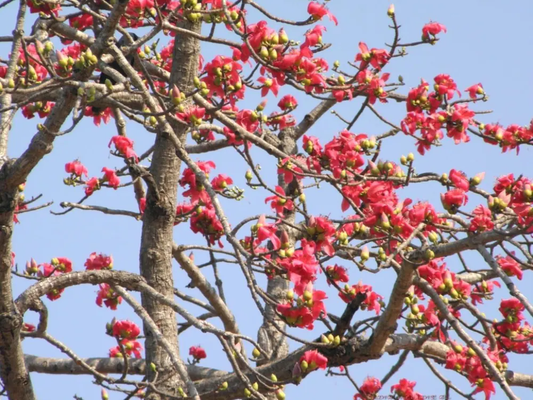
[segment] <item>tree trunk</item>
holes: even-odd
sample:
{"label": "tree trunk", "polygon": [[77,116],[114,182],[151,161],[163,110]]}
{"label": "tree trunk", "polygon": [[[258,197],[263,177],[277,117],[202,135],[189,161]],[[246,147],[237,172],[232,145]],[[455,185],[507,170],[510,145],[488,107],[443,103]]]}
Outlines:
{"label": "tree trunk", "polygon": [[[181,162],[176,155],[175,149],[170,140],[162,135],[157,135],[150,172],[154,180],[156,189],[148,188],[146,208],[144,213],[140,254],[140,270],[142,275],[152,287],[169,298],[173,298],[172,250],[174,221],[176,212],[176,201]],[[200,54],[200,45],[198,40],[188,35],[177,34],[175,38],[171,76],[171,87],[175,84],[184,92],[190,92],[194,85],[194,78],[197,74]],[[145,329],[147,335],[145,344],[147,365],[154,364],[157,368],[157,389],[172,395],[177,395],[179,387],[182,383],[176,371],[172,368],[169,356],[148,333]],[[175,313],[172,309],[157,302],[147,296],[142,296],[142,304],[167,340],[179,352],[177,324]],[[200,32],[200,25],[182,22],[177,26],[196,32]],[[175,134],[183,141],[186,133],[186,126],[173,126]],[[147,367],[147,379],[152,382],[156,374]],[[148,393],[149,400],[165,398],[156,393]]]}

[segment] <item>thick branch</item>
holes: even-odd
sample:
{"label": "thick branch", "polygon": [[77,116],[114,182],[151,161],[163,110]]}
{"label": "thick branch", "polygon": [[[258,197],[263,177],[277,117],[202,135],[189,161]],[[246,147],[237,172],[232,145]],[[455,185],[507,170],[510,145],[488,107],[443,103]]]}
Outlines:
{"label": "thick branch", "polygon": [[186,272],[191,280],[213,307],[220,318],[226,331],[237,334],[240,332],[234,317],[231,311],[206,279],[199,269],[188,256],[183,253],[175,243],[173,246],[172,252],[175,259]]}

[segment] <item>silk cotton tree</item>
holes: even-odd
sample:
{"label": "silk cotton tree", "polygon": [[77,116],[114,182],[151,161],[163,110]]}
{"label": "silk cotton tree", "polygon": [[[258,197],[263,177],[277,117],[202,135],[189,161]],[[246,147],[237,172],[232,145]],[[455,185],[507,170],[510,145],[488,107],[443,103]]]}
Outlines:
{"label": "silk cotton tree", "polygon": [[[526,175],[503,174],[494,182],[483,181],[484,173],[469,176],[458,170],[419,171],[417,161],[431,156],[433,148],[476,141],[480,149],[496,145],[504,152],[517,151],[533,143],[533,126],[490,124],[484,108],[488,99],[481,83],[472,82],[460,88],[450,75],[440,74],[431,81],[407,82],[387,71],[412,52],[432,52],[447,28],[434,21],[421,27],[421,36],[405,41],[393,5],[383,12],[383,30],[390,29],[390,40],[380,48],[370,48],[361,40],[346,64],[328,58],[326,24],[337,25],[336,17],[325,4],[314,1],[302,5],[298,21],[274,14],[269,5],[250,0],[112,1],[19,1],[13,36],[1,39],[12,47],[1,62],[0,201],[0,391],[10,399],[48,398],[54,389],[39,394],[32,385],[32,373],[85,375],[102,389],[102,398],[280,399],[311,376],[328,375],[323,384],[342,377],[354,386],[342,397],[368,399],[391,394],[394,398],[421,399],[414,382],[401,376],[414,354],[419,369],[442,384],[439,391],[447,397],[517,399],[516,388],[533,388],[533,376],[515,369],[512,360],[531,352],[533,306],[516,285],[532,266],[533,184]],[[129,217],[141,226],[138,266],[128,271],[99,249],[72,257],[51,253],[47,259],[19,259],[14,252],[31,255],[32,242],[13,249],[12,240],[28,212],[43,213],[52,204],[40,198],[59,201],[63,211],[52,210],[58,220],[75,224],[79,213],[103,214],[109,219]],[[88,172],[89,153],[64,161],[64,176],[47,176],[47,180],[62,180],[78,201],[68,202],[24,185],[53,154],[53,145],[69,139],[87,120],[97,127],[114,125],[115,133],[109,137],[110,165]],[[84,285],[96,288],[96,300],[80,296],[76,302],[95,302],[94,313],[113,310],[115,317],[99,329],[94,341],[113,340],[111,348],[88,359],[78,355],[84,349],[67,347],[68,337],[53,337],[48,328],[56,304]],[[21,154],[7,154],[8,138],[18,132],[14,120],[20,116],[36,120],[35,133]],[[260,323],[255,327],[237,319],[227,284],[236,278],[243,283],[238,296]],[[356,364],[380,361],[389,354],[397,358],[384,376],[356,376],[349,372]],[[250,216],[235,220],[230,209],[244,205],[251,192],[269,206],[269,213],[247,207]],[[427,187],[440,191],[441,203],[410,199],[405,193],[412,187]],[[117,209],[102,202],[101,192],[132,197],[137,207]],[[64,358],[39,357],[24,350],[31,341],[60,350]],[[392,140],[403,136],[413,151],[387,159],[384,154]],[[318,132],[312,128],[327,117],[344,126],[340,131]],[[374,290],[368,282],[374,274],[394,276],[383,291]],[[361,134],[356,125],[366,114],[376,119],[375,131]],[[196,346],[180,349],[181,336],[195,330]],[[225,358],[220,369],[209,365],[210,356],[218,353]],[[402,113],[398,119],[387,118],[383,112],[391,107]],[[141,132],[144,148],[133,142],[130,131]],[[483,262],[470,263],[466,254],[476,253]],[[212,161],[221,150],[231,155],[216,163]],[[174,235],[177,229],[190,229],[191,235]],[[38,323],[30,323],[31,311],[38,314]],[[336,111],[342,104],[353,104],[347,111]]]}

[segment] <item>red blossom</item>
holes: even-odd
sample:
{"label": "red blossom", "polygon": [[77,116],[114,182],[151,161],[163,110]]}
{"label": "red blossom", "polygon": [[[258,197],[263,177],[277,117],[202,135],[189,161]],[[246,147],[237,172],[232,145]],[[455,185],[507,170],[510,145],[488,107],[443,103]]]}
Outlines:
{"label": "red blossom", "polygon": [[87,168],[78,160],[76,160],[65,164],[65,170],[68,174],[69,173],[78,177],[80,177],[83,175],[88,176],[88,173]]}
{"label": "red blossom", "polygon": [[360,68],[361,70],[365,69],[368,64],[375,68],[380,69],[389,61],[390,55],[386,50],[373,48],[370,51],[368,47],[365,42],[360,42],[359,47],[360,53],[357,54],[355,60],[357,62],[361,62]]}
{"label": "red blossom", "polygon": [[[142,345],[135,340],[122,339],[121,343],[127,356],[133,355],[137,358],[142,358],[141,352],[142,350]],[[112,358],[117,358],[123,357],[120,347],[117,346],[109,350],[109,356]]]}
{"label": "red blossom", "polygon": [[446,74],[439,74],[434,79],[435,83],[434,88],[437,93],[442,96],[446,96],[448,100],[452,99],[455,93],[461,96],[456,84],[450,76]]}
{"label": "red blossom", "polygon": [[394,392],[397,396],[402,397],[407,400],[422,400],[425,398],[420,394],[414,391],[414,387],[416,386],[416,382],[412,382],[405,379],[401,379],[399,383],[391,386],[391,392]]}
{"label": "red blossom", "polygon": [[133,158],[137,163],[138,159],[136,154],[133,149],[134,142],[130,139],[124,136],[117,136],[112,137],[109,143],[108,147],[111,147],[112,143],[114,145],[117,151],[128,159]]}
{"label": "red blossom", "polygon": [[359,400],[357,399],[366,400],[370,400],[375,399],[377,394],[382,386],[381,381],[374,377],[367,377],[359,389],[359,393],[354,396],[354,400]]}
{"label": "red blossom", "polygon": [[297,107],[298,103],[294,96],[290,95],[286,95],[282,97],[278,103],[278,108],[279,106],[282,111],[289,111],[293,110]]}
{"label": "red blossom", "polygon": [[300,359],[300,366],[303,372],[307,373],[313,371],[317,369],[326,369],[328,363],[328,359],[316,350],[307,350],[304,354]]}
{"label": "red blossom", "polygon": [[255,245],[261,244],[260,243],[267,239],[271,239],[270,240],[275,249],[279,249],[281,243],[280,238],[276,235],[277,227],[273,224],[267,224],[266,222],[265,215],[261,215],[258,220],[257,224],[252,227],[252,230],[255,231],[257,239],[256,238]]}
{"label": "red blossom", "polygon": [[87,270],[92,270],[113,269],[113,257],[102,254],[103,253],[97,254],[96,252],[92,252],[86,261],[84,265]]}
{"label": "red blossom", "polygon": [[326,272],[328,279],[327,281],[330,285],[332,281],[336,283],[341,282],[345,283],[349,281],[349,277],[345,268],[341,266],[335,265],[331,266],[327,266],[326,268]]}
{"label": "red blossom", "polygon": [[94,177],[86,181],[85,193],[87,197],[93,194],[94,192],[95,191],[100,189],[100,182],[98,178],[96,177]]}
{"label": "red blossom", "polygon": [[116,171],[105,167],[101,171],[104,172],[105,176],[104,180],[108,182],[110,187],[111,186],[115,189],[117,189],[120,184],[120,178],[117,176]]}
{"label": "red blossom", "polygon": [[53,258],[51,261],[52,266],[58,271],[64,273],[72,272],[72,263],[70,259],[63,257],[59,257],[57,258]]}
{"label": "red blossom", "polygon": [[451,180],[455,187],[464,191],[468,191],[470,186],[469,180],[463,172],[458,171],[454,169],[452,169],[449,175],[449,179]]}
{"label": "red blossom", "polygon": [[233,182],[232,178],[224,174],[221,174],[217,176],[211,181],[212,188],[216,191],[222,191],[226,189],[229,185],[233,184]]}
{"label": "red blossom", "polygon": [[510,256],[503,257],[501,256],[497,256],[496,259],[499,265],[508,276],[516,276],[520,280],[522,280],[523,272],[521,268],[519,263]]}
{"label": "red blossom", "polygon": [[456,213],[456,211],[462,206],[467,204],[468,198],[465,192],[461,189],[453,189],[441,195],[441,201],[443,206],[446,210],[452,214]]}
{"label": "red blossom", "polygon": [[485,93],[483,87],[481,83],[479,83],[469,87],[464,91],[467,92],[468,92],[471,99],[475,99],[479,96],[485,96]]}
{"label": "red blossom", "polygon": [[435,22],[431,22],[427,24],[422,28],[422,40],[427,41],[433,40],[438,33],[444,32],[446,33],[447,31],[445,26],[439,23]]}
{"label": "red blossom", "polygon": [[113,290],[109,284],[104,283],[99,285],[99,290],[97,294],[96,303],[101,308],[103,303],[104,305],[112,310],[116,310],[118,305],[122,303],[122,298]]}
{"label": "red blossom", "polygon": [[139,336],[140,332],[140,328],[134,323],[128,320],[124,320],[120,321],[115,321],[113,325],[112,330],[113,336],[122,339],[135,340]]}
{"label": "red blossom", "polygon": [[474,209],[472,213],[474,217],[471,221],[470,228],[469,226],[469,231],[476,232],[482,232],[493,229],[494,225],[492,218],[492,213],[489,209],[482,205],[479,205]]}
{"label": "red blossom", "polygon": [[202,347],[198,346],[191,346],[189,350],[189,356],[190,354],[193,358],[195,362],[199,362],[201,359],[205,359],[207,356],[206,352]]}
{"label": "red blossom", "polygon": [[283,216],[284,210],[292,211],[294,207],[294,203],[290,198],[286,198],[285,191],[280,186],[276,186],[275,191],[281,196],[270,196],[265,199],[265,203],[271,201],[270,205],[272,209],[274,209],[279,216]]}
{"label": "red blossom", "polygon": [[330,20],[334,22],[336,26],[338,23],[338,21],[336,17],[323,5],[322,5],[317,2],[310,2],[307,9],[308,13],[316,20],[321,20],[324,16],[328,16]]}

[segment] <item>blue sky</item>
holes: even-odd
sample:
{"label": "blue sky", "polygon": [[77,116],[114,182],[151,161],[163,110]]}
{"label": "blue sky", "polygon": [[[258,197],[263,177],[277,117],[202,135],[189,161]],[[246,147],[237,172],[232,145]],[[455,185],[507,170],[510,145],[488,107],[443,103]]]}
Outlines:
{"label": "blue sky", "polygon": [[[443,73],[452,75],[461,90],[480,81],[491,98],[475,110],[492,110],[493,114],[479,117],[485,122],[527,125],[532,117],[533,75],[530,68],[533,37],[530,26],[533,4],[526,1],[506,2],[474,0],[438,2],[404,0],[395,2],[403,42],[419,41],[422,26],[431,20],[444,24],[448,29],[436,46],[410,48],[408,57],[394,59],[387,68],[392,80],[401,74],[406,84],[403,93],[424,79],[431,82],[434,76]],[[72,259],[76,270],[82,270],[86,258],[94,251],[113,255],[116,269],[137,272],[141,223],[130,218],[107,216],[95,212],[75,211],[65,216],[54,216],[46,210],[21,215],[14,236],[14,249],[20,269],[32,257],[40,263],[62,256]],[[57,139],[52,153],[45,157],[27,181],[26,198],[42,194],[42,202],[55,201],[49,210],[60,211],[60,201],[78,201],[83,195],[83,189],[63,186],[65,163],[79,158],[89,169],[90,176],[98,176],[102,167],[121,168],[120,160],[110,155],[106,144],[114,133],[113,123],[97,128],[87,119],[72,133]],[[49,332],[83,357],[105,356],[115,341],[104,334],[105,324],[113,318],[139,320],[124,304],[115,312],[95,307],[96,287],[86,286],[65,291],[61,299],[53,303],[46,300],[50,313]],[[331,64],[337,59],[344,63],[353,60],[361,40],[371,47],[381,48],[393,38],[386,13],[389,3],[379,0],[368,2],[334,0],[328,5],[340,22],[337,27],[327,20],[324,41],[334,45],[322,54]],[[448,138],[444,145],[416,158],[417,171],[447,172],[452,168],[463,170],[469,176],[484,171],[487,175],[482,187],[490,191],[494,177],[513,172],[529,175],[533,150],[524,147],[518,157],[515,152],[502,154],[499,149],[472,138],[470,143],[457,146]],[[232,264],[221,267],[229,304],[235,314],[243,332],[254,337],[261,321],[239,271]],[[32,379],[39,398],[71,398],[75,394],[86,399],[98,399],[100,389],[91,383],[91,377],[61,377],[33,374]],[[315,399],[333,395],[340,399],[351,399],[355,391],[346,379],[326,377],[318,371],[297,388],[287,387],[286,394],[293,399]],[[391,385],[403,378],[418,381],[416,389],[426,395],[443,395],[443,387],[421,361],[410,357],[404,368],[391,380],[381,394],[387,394]],[[267,192],[247,190],[241,203],[224,200],[223,204],[233,226],[246,216],[270,212],[263,202]],[[202,365],[227,369],[229,365],[213,337],[190,330],[179,337],[183,355],[191,345],[203,345],[209,355]],[[214,154],[200,155],[199,160],[213,159],[217,165],[215,172],[231,175],[238,187],[245,187],[244,174],[247,168],[230,148]],[[9,144],[9,156],[16,157],[24,151],[35,132],[38,119],[26,120],[20,114],[15,121]],[[86,204],[136,210],[133,191],[128,187],[118,191],[100,190]],[[312,212],[339,217],[341,199],[331,191],[324,188],[307,192],[308,202]],[[302,0],[282,1],[260,2],[275,13],[289,19],[302,20],[306,18],[307,2]],[[378,276],[361,273],[351,267],[352,284],[361,279],[387,298],[395,276],[392,271],[385,271]],[[351,374],[360,384],[368,374],[381,379],[396,358],[387,356],[379,361],[350,367]],[[415,151],[413,140],[401,135],[383,144],[382,158],[398,162],[400,155]],[[329,113],[308,132],[325,143],[344,126]],[[401,191],[399,196],[439,203],[440,186],[425,185]],[[154,141],[154,135],[129,122],[127,129],[138,153],[142,153]],[[355,133],[380,134],[389,129],[367,112],[351,131]],[[63,357],[58,351],[36,339],[26,339],[23,344],[26,353],[44,356]],[[405,106],[391,103],[375,105],[388,118],[398,123],[405,114]],[[205,244],[202,238],[189,232],[187,224],[176,227],[175,242]],[[261,151],[253,151],[256,162],[261,163],[270,183],[274,183],[275,167]],[[325,304],[330,312],[341,314],[343,305],[334,292],[329,292],[331,299]],[[313,107],[316,101],[298,96],[300,105],[295,115],[300,117]],[[519,372],[528,372],[525,356],[511,358],[510,368]],[[190,282],[176,266],[175,285],[193,295],[185,286]],[[228,50],[205,46],[204,56],[208,62],[216,54],[230,55]],[[470,391],[468,381],[446,370],[446,376],[455,380],[460,388]],[[334,108],[345,115],[356,112],[359,101]],[[488,303],[482,308],[490,317],[499,318],[494,304]],[[478,256],[467,254],[472,267],[485,268]],[[0,25],[0,35],[10,35],[13,28],[12,23]],[[259,98],[253,95],[241,107],[255,108]],[[2,10],[3,15],[15,17],[16,3]],[[15,292],[20,293],[29,283],[16,279]],[[527,295],[533,295],[531,287],[518,282],[519,289]],[[288,30],[292,39],[304,33],[306,28]],[[267,111],[274,111],[277,100],[270,95]],[[318,334],[291,330],[310,339]],[[528,391],[516,389],[514,393],[525,399]],[[5,59],[9,51],[4,44],[0,48]],[[455,260],[449,260],[452,270],[459,268]],[[370,312],[359,312],[356,317],[368,317]],[[26,319],[30,323],[35,316],[28,315]],[[225,28],[219,27],[217,31],[225,34]],[[111,394],[112,400],[123,397]],[[499,388],[496,398],[503,396]],[[205,274],[211,279],[211,270]]]}

